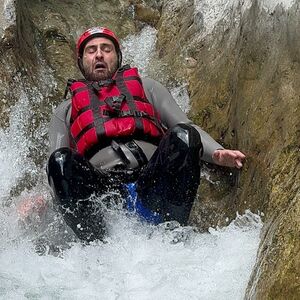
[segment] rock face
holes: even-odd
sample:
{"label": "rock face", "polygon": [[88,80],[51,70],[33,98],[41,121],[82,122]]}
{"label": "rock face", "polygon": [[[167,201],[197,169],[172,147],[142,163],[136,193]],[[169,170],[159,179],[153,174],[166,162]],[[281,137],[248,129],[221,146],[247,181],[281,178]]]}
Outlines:
{"label": "rock face", "polygon": [[[300,148],[300,85],[300,8],[299,1],[228,0],[204,1],[133,1],[47,1],[18,0],[13,6],[13,1],[0,1],[0,82],[0,123],[2,127],[8,125],[7,113],[25,92],[28,97],[36,122],[28,126],[29,133],[36,129],[38,124],[45,123],[49,118],[52,106],[61,101],[66,78],[79,76],[74,55],[75,41],[79,34],[88,27],[101,24],[115,30],[121,38],[137,32],[146,24],[150,24],[158,30],[157,52],[153,67],[158,66],[159,72],[153,70],[153,74],[168,73],[168,79],[187,83],[192,105],[190,117],[224,146],[239,149],[247,154],[247,161],[242,173],[209,167],[212,177],[220,183],[214,184],[204,180],[199,191],[199,200],[195,204],[191,222],[204,230],[213,225],[224,225],[235,216],[236,211],[243,213],[245,209],[263,212],[265,223],[256,265],[253,271],[245,297],[247,299],[297,299],[300,294],[299,282],[300,258]],[[45,160],[46,150],[41,150],[37,160],[40,164]],[[47,145],[46,139],[35,141],[39,150]]]}
{"label": "rock face", "polygon": [[[243,212],[247,208],[265,213],[265,224],[258,259],[246,295],[246,299],[280,299],[284,297],[295,300],[300,295],[299,284],[300,217],[299,213],[300,183],[299,179],[300,169],[300,129],[299,113],[300,105],[299,71],[300,53],[299,47],[300,35],[298,29],[300,17],[299,3],[290,3],[289,7],[279,6],[265,7],[258,1],[248,1],[236,3],[229,0],[222,13],[212,6],[211,12],[203,0],[197,8],[194,1],[167,1],[163,7],[159,28],[159,47],[162,58],[168,65],[176,78],[187,78],[192,104],[191,117],[223,144],[231,148],[238,148],[247,154],[247,162],[241,174],[234,174],[231,181],[215,185],[204,183],[200,190],[200,201],[196,203],[192,221],[204,228],[213,223],[222,225],[226,217],[232,217],[235,211]],[[166,44],[171,46],[161,48]]]}

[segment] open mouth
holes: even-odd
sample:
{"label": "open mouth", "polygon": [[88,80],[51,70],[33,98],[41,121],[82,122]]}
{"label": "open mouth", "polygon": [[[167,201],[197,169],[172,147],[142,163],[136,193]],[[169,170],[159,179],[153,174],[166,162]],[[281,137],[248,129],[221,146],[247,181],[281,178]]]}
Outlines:
{"label": "open mouth", "polygon": [[106,69],[106,64],[102,62],[97,62],[99,63],[96,63],[94,68],[96,71],[101,70],[99,71]]}

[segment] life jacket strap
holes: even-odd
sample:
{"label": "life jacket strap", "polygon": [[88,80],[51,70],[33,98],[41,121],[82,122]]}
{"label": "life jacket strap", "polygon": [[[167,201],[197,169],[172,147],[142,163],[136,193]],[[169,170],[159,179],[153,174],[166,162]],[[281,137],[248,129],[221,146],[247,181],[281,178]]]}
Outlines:
{"label": "life jacket strap", "polygon": [[70,86],[77,80],[71,79],[70,78],[67,80],[67,84],[66,85],[63,99],[66,100],[67,98],[67,96],[70,90]]}
{"label": "life jacket strap", "polygon": [[[137,110],[137,108],[134,100],[132,95],[129,90],[125,82],[123,74],[126,69],[131,67],[127,66],[124,66],[125,69],[119,69],[116,75],[116,84],[122,95],[124,95],[126,99],[126,102],[130,110],[133,111]],[[141,119],[137,119],[135,120],[136,128],[136,133],[137,135],[141,135],[143,133],[144,129],[143,124]]]}
{"label": "life jacket strap", "polygon": [[113,118],[116,117],[143,117],[151,119],[153,119],[153,117],[148,114],[148,113],[140,111],[133,110],[121,111],[117,111],[103,110],[103,114],[104,116],[108,116]]}

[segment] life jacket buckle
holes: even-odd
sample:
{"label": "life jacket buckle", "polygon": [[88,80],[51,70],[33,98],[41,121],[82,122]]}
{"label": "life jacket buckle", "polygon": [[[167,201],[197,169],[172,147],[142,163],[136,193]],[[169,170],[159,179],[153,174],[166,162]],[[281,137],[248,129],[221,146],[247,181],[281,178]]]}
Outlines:
{"label": "life jacket buckle", "polygon": [[109,97],[104,100],[107,105],[112,109],[117,112],[119,112],[121,109],[122,102],[126,99],[125,95],[121,94],[122,95],[118,96]]}
{"label": "life jacket buckle", "polygon": [[104,80],[92,82],[91,86],[98,92],[100,91],[102,87],[107,87],[115,82],[114,81],[113,79],[106,79],[108,80]]}

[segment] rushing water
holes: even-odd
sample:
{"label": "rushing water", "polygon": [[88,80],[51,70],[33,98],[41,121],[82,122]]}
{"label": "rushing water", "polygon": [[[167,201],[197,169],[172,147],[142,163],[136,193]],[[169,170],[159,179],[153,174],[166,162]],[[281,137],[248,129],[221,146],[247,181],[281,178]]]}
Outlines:
{"label": "rushing water", "polygon": [[[259,230],[261,225],[258,218],[249,213],[247,216],[239,217],[243,224],[239,226],[233,223],[223,230],[211,230],[210,234],[201,234],[193,232],[190,228],[178,228],[170,232],[162,227],[153,227],[141,224],[136,220],[120,215],[111,217],[111,232],[107,242],[84,247],[78,244],[65,251],[62,258],[51,256],[39,256],[35,253],[31,244],[25,240],[13,243],[12,240],[1,240],[0,257],[0,297],[6,299],[161,299],[242,299],[250,272],[254,262],[258,241]],[[10,226],[16,223],[12,220],[8,220]]]}
{"label": "rushing water", "polygon": [[[154,227],[147,224],[143,224],[133,216],[128,216],[120,210],[112,210],[106,215],[109,233],[105,243],[97,243],[87,246],[75,243],[57,256],[51,255],[38,256],[34,244],[31,240],[44,231],[49,231],[52,239],[54,234],[61,234],[63,240],[65,231],[55,232],[55,224],[60,224],[60,220],[55,217],[47,227],[39,226],[45,222],[35,219],[36,227],[29,227],[25,230],[18,220],[16,207],[21,199],[39,194],[50,199],[46,181],[29,190],[25,190],[18,196],[11,196],[11,190],[25,174],[35,173],[45,174],[28,157],[29,149],[33,146],[24,129],[32,116],[25,107],[29,106],[26,95],[21,95],[19,103],[10,111],[10,126],[4,130],[0,129],[0,193],[0,299],[157,299],[242,299],[255,260],[261,226],[260,218],[250,212],[236,218],[228,227],[221,229],[210,229],[209,233],[199,233],[191,227],[181,228],[172,223],[168,226],[162,225]],[[147,44],[144,60],[140,53],[137,60],[139,67],[145,68],[155,40],[155,31],[147,27],[141,34],[140,38]],[[172,92],[185,107],[189,106],[183,84]],[[124,41],[134,45],[137,37],[131,37]],[[135,62],[134,52],[131,52],[131,60]]]}

